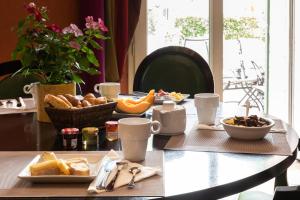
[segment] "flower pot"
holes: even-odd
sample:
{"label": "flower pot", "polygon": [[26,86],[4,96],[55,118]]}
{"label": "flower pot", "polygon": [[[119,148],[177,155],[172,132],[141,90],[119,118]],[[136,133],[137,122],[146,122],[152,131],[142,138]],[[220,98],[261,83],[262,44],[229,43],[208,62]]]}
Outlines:
{"label": "flower pot", "polygon": [[70,94],[75,95],[76,93],[76,85],[75,83],[61,84],[52,84],[54,85],[42,84],[38,83],[37,85],[36,83],[36,98],[38,99],[35,99],[37,108],[37,120],[43,122],[51,122],[44,108],[46,104],[44,102],[44,98],[46,94],[51,94],[55,95],[64,94]]}

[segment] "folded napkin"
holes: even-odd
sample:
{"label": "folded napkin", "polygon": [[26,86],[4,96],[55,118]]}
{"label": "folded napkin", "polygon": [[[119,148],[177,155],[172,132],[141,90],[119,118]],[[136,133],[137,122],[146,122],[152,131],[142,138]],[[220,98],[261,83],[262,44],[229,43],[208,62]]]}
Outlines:
{"label": "folded napkin", "polygon": [[209,130],[222,131],[224,130],[223,126],[221,124],[213,125],[201,124],[197,124],[197,129],[202,130]]}
{"label": "folded napkin", "polygon": [[[160,174],[161,170],[159,167],[150,167],[144,166],[140,164],[131,162],[126,160],[122,160],[122,162],[127,162],[128,164],[123,166],[114,185],[114,189],[118,188],[122,186],[126,185],[131,181],[132,175],[128,170],[132,167],[138,167],[141,171],[140,173],[136,174],[135,178],[135,182],[137,182],[152,176]],[[98,190],[96,187],[97,182],[97,178],[96,177],[90,185],[89,184],[88,192],[91,193],[98,193],[105,192],[105,190]],[[105,157],[109,157],[110,159],[115,160],[121,161],[121,158],[119,154],[113,150],[112,150],[102,159],[105,159]],[[105,185],[106,185],[112,180],[114,176],[117,172],[117,166],[110,174]]]}

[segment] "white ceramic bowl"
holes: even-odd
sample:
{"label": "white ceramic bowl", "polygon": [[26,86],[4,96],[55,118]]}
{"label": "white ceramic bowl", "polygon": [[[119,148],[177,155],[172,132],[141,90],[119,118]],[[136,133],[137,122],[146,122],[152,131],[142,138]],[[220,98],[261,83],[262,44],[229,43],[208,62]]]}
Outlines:
{"label": "white ceramic bowl", "polygon": [[220,121],[228,135],[233,138],[237,139],[248,140],[255,140],[264,138],[266,135],[274,125],[275,124],[273,120],[269,118],[262,118],[266,120],[271,123],[267,126],[261,127],[249,127],[233,125],[226,124],[225,121],[232,118],[233,117],[228,117],[230,118],[225,118]]}

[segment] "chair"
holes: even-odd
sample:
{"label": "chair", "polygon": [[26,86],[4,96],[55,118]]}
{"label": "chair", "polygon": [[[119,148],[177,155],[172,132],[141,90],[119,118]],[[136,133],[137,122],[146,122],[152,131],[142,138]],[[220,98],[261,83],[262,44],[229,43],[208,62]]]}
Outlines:
{"label": "chair", "polygon": [[14,61],[5,62],[0,64],[0,77],[2,77],[0,80],[0,98],[3,99],[13,98],[22,97],[31,97],[31,95],[25,94],[23,91],[23,86],[34,82],[37,82],[41,79],[36,76],[31,75],[24,77],[23,75],[19,74],[12,76],[13,74],[14,73],[20,69],[22,65],[20,61],[18,60],[12,60]]}
{"label": "chair", "polygon": [[135,75],[133,89],[136,91],[147,92],[151,89],[157,90],[162,89],[169,92],[175,91],[190,95],[193,99],[194,94],[199,93],[214,93],[214,83],[211,71],[206,61],[196,52],[188,48],[177,46],[169,46],[157,50],[146,56],[139,66]]}

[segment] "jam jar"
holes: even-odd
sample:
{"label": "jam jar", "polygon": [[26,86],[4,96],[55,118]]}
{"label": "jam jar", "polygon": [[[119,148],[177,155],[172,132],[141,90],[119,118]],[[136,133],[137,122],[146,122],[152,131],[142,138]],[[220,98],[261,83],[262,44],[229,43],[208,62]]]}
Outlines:
{"label": "jam jar", "polygon": [[72,150],[77,148],[78,139],[79,129],[75,128],[64,128],[60,130],[62,131],[61,132],[63,141],[63,145],[64,149],[68,150]]}
{"label": "jam jar", "polygon": [[82,140],[83,148],[86,149],[88,148],[86,147],[94,147],[98,148],[99,141],[99,137],[98,135],[99,129],[96,127],[86,127],[82,129]]}

